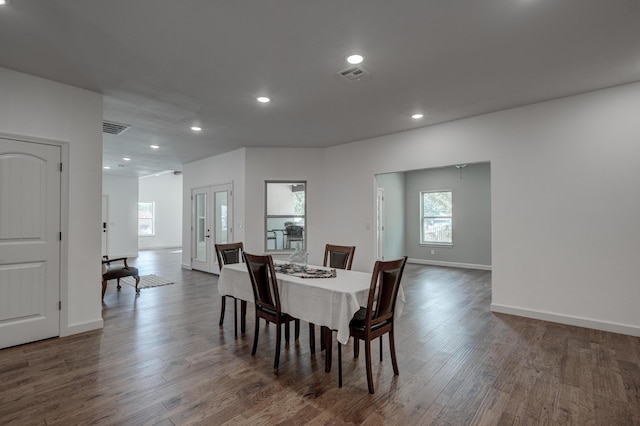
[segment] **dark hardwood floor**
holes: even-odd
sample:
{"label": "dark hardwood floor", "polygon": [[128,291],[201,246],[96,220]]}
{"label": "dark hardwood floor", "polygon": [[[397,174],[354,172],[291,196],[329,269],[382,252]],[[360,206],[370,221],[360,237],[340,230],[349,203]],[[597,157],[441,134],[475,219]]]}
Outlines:
{"label": "dark hardwood floor", "polygon": [[[640,425],[640,338],[491,313],[491,272],[407,264],[403,281],[407,303],[399,321],[396,340],[400,376],[393,376],[386,338],[383,362],[379,362],[375,343],[373,362],[376,394],[367,393],[364,354],[354,361],[351,343],[343,348],[344,388],[337,388],[337,354],[332,373],[324,373],[324,354],[310,355],[305,322],[299,340],[282,349],[278,375],[272,368],[276,328],[262,326],[257,354],[250,356],[253,333],[253,312],[250,305],[246,335],[234,340],[232,307],[228,307],[224,327],[219,327],[220,300],[214,275],[180,269],[181,255],[173,250],[143,251],[134,262],[143,274],[154,273],[177,282],[172,285],[142,290],[139,296],[126,284],[119,293],[110,282],[103,304],[104,329],[64,338],[53,339],[0,350],[0,425],[170,425],[271,424],[464,425],[564,424],[583,425]],[[100,282],[95,282],[96,294],[100,292]]]}

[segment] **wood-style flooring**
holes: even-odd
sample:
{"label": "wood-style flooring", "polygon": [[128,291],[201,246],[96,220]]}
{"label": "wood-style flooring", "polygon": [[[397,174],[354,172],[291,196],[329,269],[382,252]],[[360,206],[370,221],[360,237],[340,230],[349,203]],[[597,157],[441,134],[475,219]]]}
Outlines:
{"label": "wood-style flooring", "polygon": [[[172,285],[141,290],[139,297],[128,284],[118,293],[114,282],[109,283],[103,306],[104,329],[64,338],[49,339],[0,351],[0,425],[219,425],[224,424],[269,425],[309,424],[426,425],[530,425],[553,424],[592,425],[640,425],[640,338],[551,323],[490,312],[491,272],[407,264],[403,281],[407,303],[397,326],[396,341],[400,376],[393,376],[386,336],[383,362],[379,362],[376,341],[373,360],[375,395],[368,395],[363,351],[354,361],[351,343],[343,348],[344,388],[337,388],[337,350],[334,344],[334,367],[332,373],[324,373],[324,353],[310,356],[307,328],[303,322],[300,340],[282,349],[278,375],[272,369],[275,340],[275,326],[261,326],[258,354],[251,356],[254,320],[251,304],[247,314],[247,333],[234,340],[232,303],[228,303],[225,325],[219,328],[220,300],[216,276],[180,268],[181,254],[175,250],[143,251],[133,263],[145,274],[154,273],[177,282]],[[97,296],[100,292],[100,282],[95,282]]]}

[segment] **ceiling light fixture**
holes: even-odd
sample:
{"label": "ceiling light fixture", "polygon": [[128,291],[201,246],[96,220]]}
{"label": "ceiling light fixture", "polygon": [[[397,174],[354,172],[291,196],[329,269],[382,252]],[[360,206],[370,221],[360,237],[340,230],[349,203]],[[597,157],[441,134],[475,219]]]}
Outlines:
{"label": "ceiling light fixture", "polygon": [[268,103],[270,102],[270,98],[262,96],[261,97],[257,97],[256,100],[261,103]]}
{"label": "ceiling light fixture", "polygon": [[7,0],[0,0],[0,6],[6,5],[8,2]]}
{"label": "ceiling light fixture", "polygon": [[425,116],[421,113],[416,113],[411,116],[412,119],[420,119],[424,117]]}
{"label": "ceiling light fixture", "polygon": [[195,132],[199,132],[202,131],[202,128],[198,126],[193,126],[192,125],[191,130]]}
{"label": "ceiling light fixture", "polygon": [[157,145],[150,145],[150,148],[155,149],[159,149],[159,146]]}
{"label": "ceiling light fixture", "polygon": [[351,54],[346,57],[346,61],[349,63],[354,65],[362,63],[364,60],[364,56],[361,54]]}
{"label": "ceiling light fixture", "polygon": [[125,161],[131,161],[131,158],[127,157],[126,157],[121,158]]}

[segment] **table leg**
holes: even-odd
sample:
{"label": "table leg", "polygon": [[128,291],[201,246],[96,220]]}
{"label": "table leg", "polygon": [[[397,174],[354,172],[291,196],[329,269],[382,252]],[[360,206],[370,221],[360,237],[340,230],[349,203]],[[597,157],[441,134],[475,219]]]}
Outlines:
{"label": "table leg", "polygon": [[324,336],[325,360],[325,372],[330,372],[332,365],[332,330],[325,326],[322,326],[322,333]]}

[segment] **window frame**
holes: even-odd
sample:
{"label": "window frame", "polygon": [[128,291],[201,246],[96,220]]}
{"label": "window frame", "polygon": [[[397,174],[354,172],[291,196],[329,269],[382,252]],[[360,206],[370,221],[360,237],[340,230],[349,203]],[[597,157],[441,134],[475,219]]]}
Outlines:
{"label": "window frame", "polygon": [[[303,225],[302,251],[306,251],[308,246],[307,237],[308,222],[307,219],[307,207],[308,185],[307,180],[290,179],[292,180],[265,180],[264,193],[264,203],[265,201],[264,215],[265,219],[264,224],[264,242],[265,252],[274,253],[290,253],[296,250],[294,248],[288,249],[284,248],[284,231],[280,236],[283,246],[280,250],[278,247],[278,233],[275,232],[274,248],[269,248],[270,235],[269,226],[270,219],[301,219]],[[304,185],[304,214],[269,214],[269,184],[281,184]]]}
{"label": "window frame", "polygon": [[[138,212],[137,216],[138,222],[138,237],[155,237],[156,235],[155,230],[156,232],[156,226],[155,201],[150,202],[138,202]],[[147,234],[140,234],[140,219],[151,219],[151,233]],[[142,204],[147,205],[151,205],[151,218],[140,218],[140,212],[141,212],[140,208]]]}
{"label": "window frame", "polygon": [[[449,189],[443,189],[441,190],[432,190],[420,191],[420,200],[419,204],[420,208],[420,236],[419,243],[421,246],[442,247],[453,247],[454,222],[453,219],[453,190]],[[445,216],[440,215],[438,216],[429,216],[425,215],[425,194],[448,193],[450,194],[451,204],[449,215]],[[449,241],[434,241],[425,239],[425,220],[435,220],[437,219],[448,219],[450,224],[450,236]]]}

